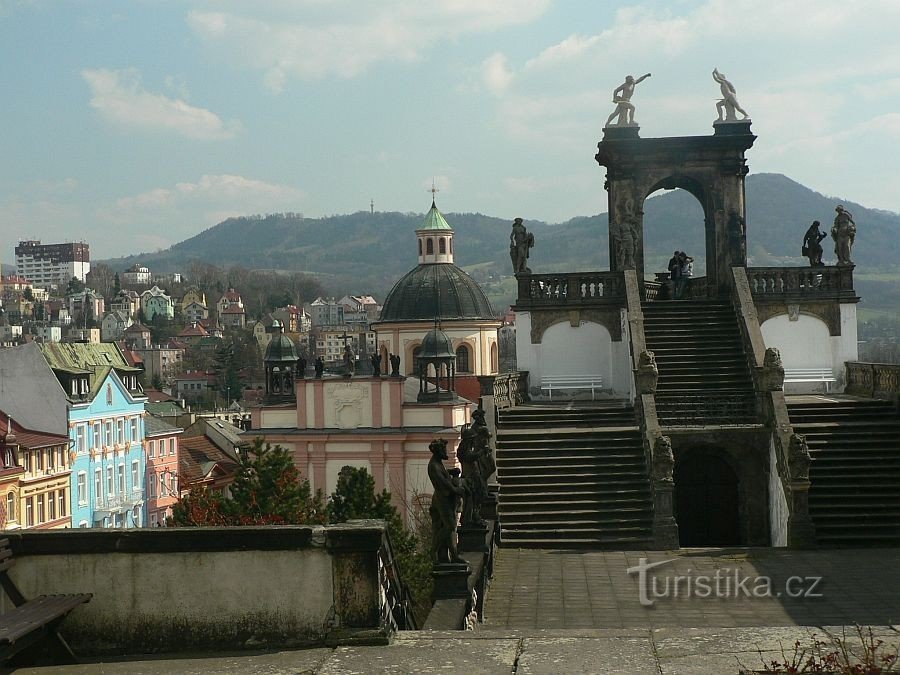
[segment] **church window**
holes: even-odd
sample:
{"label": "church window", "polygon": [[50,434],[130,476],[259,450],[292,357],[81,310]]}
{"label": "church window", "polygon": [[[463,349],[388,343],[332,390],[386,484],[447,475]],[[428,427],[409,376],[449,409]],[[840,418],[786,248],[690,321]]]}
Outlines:
{"label": "church window", "polygon": [[449,240],[449,251],[451,255],[453,253],[453,249],[452,242],[453,242],[452,238],[450,239]]}
{"label": "church window", "polygon": [[464,345],[460,345],[456,351],[456,361],[457,359],[456,368],[457,372],[471,372],[470,361],[470,351],[468,346]]}
{"label": "church window", "polygon": [[491,343],[491,372],[496,374],[499,370],[499,358],[498,347],[497,343]]}
{"label": "church window", "polygon": [[422,239],[418,240],[418,252],[421,257],[422,254]]}
{"label": "church window", "polygon": [[442,237],[443,238],[439,238],[439,253],[442,254],[446,254],[446,240]]}
{"label": "church window", "polygon": [[426,241],[426,255],[432,255],[434,254],[434,250],[433,239],[429,238]]}

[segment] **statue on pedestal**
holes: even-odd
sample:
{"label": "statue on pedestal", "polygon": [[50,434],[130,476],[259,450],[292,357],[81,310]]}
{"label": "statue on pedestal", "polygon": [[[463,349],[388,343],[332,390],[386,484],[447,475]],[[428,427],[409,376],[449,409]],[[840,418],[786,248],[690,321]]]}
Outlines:
{"label": "statue on pedestal", "polygon": [[670,438],[666,436],[661,436],[657,438],[653,448],[652,461],[652,472],[653,480],[657,482],[668,483],[673,483],[674,456]]}
{"label": "statue on pedestal", "polygon": [[382,358],[380,354],[375,353],[370,356],[370,360],[372,365],[372,373],[373,377],[381,377],[381,362]]}
{"label": "statue on pedestal", "polygon": [[801,251],[802,255],[808,258],[811,267],[824,266],[822,261],[823,249],[820,242],[828,235],[819,231],[820,222],[816,219],[805,233]]}
{"label": "statue on pedestal", "polygon": [[527,266],[530,250],[534,245],[534,235],[528,232],[524,226],[522,218],[515,218],[510,236],[510,255],[512,262],[514,274],[530,274],[531,270]]}
{"label": "statue on pedestal", "polygon": [[462,517],[462,524],[467,527],[476,526],[483,526],[484,522],[480,514],[481,505],[487,495],[487,488],[486,481],[482,475],[481,467],[479,462],[483,449],[478,446],[478,432],[475,430],[483,427],[468,427],[463,430],[461,441],[457,449],[457,456],[462,465],[462,475],[465,487],[465,496]]}
{"label": "statue on pedestal", "polygon": [[349,344],[345,344],[343,356],[343,361],[345,368],[345,377],[352,377],[355,373],[356,359],[353,351]]}
{"label": "statue on pedestal", "polygon": [[789,453],[788,460],[791,479],[795,481],[804,481],[809,479],[809,468],[811,461],[808,445],[805,436],[796,433],[791,436],[789,444]]}
{"label": "statue on pedestal", "polygon": [[391,370],[390,377],[400,377],[400,356],[396,354],[389,354],[389,361],[391,366]]}
{"label": "statue on pedestal", "polygon": [[448,459],[446,439],[435,439],[428,445],[432,455],[427,468],[429,478],[433,486],[433,496],[429,511],[432,523],[432,551],[435,563],[465,563],[466,561],[459,556],[457,546],[457,499],[465,493],[460,485],[454,483],[454,479],[442,462]]}
{"label": "statue on pedestal", "polygon": [[730,81],[726,79],[727,78],[715,68],[712,74],[713,78],[720,86],[720,90],[723,97],[716,104],[718,116],[717,122],[726,122],[737,121],[735,111],[740,112],[743,116],[743,120],[749,120],[748,114],[739,104],[736,97],[736,90]]}
{"label": "statue on pedestal", "polygon": [[[627,76],[624,83],[614,90],[612,101],[616,104],[616,108],[608,118],[605,126],[636,126],[634,119],[635,106],[630,102],[633,94],[635,86],[652,75],[648,73],[636,79],[631,75]],[[611,122],[614,118],[618,118],[615,123]]]}
{"label": "statue on pedestal", "polygon": [[303,356],[299,356],[297,364],[296,371],[298,379],[304,379],[306,371],[307,365],[307,360]]}
{"label": "statue on pedestal", "polygon": [[315,372],[315,379],[321,379],[323,375],[324,369],[324,362],[322,357],[317,357],[314,364]]}
{"label": "statue on pedestal", "polygon": [[855,238],[856,230],[856,226],[851,213],[845,209],[842,205],[838,205],[835,210],[836,214],[833,225],[831,229],[831,235],[835,243],[835,253],[838,259],[837,266],[853,266],[850,255]]}

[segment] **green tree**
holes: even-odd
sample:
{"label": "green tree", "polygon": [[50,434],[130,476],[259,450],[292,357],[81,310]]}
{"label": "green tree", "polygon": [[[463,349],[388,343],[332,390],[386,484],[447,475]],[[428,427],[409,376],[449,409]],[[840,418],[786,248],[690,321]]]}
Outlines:
{"label": "green tree", "polygon": [[345,466],[340,471],[335,492],[331,496],[328,506],[329,522],[336,523],[357,519],[381,519],[385,521],[392,548],[398,564],[403,582],[407,584],[413,597],[416,616],[423,617],[429,613],[432,588],[431,572],[432,564],[429,541],[423,541],[412,531],[406,527],[400,514],[391,502],[391,496],[387,489],[376,495],[374,480],[365,468]]}
{"label": "green tree", "polygon": [[114,276],[113,287],[112,291],[114,296],[117,296],[122,289],[121,284],[120,276],[117,271]]}
{"label": "green tree", "polygon": [[219,394],[227,401],[231,399],[240,399],[243,387],[240,371],[241,364],[235,349],[235,342],[233,336],[227,336],[216,349],[214,359],[213,368],[216,378],[216,386]]}
{"label": "green tree", "polygon": [[195,487],[173,507],[172,523],[179,526],[314,524],[323,524],[327,519],[321,491],[313,493],[308,480],[303,479],[289,452],[280,445],[271,446],[258,437],[241,459],[239,468],[230,489],[231,499],[224,498],[221,494]]}
{"label": "green tree", "polygon": [[67,295],[75,293],[79,293],[83,291],[85,287],[84,283],[76,277],[73,276],[67,284],[66,291]]}

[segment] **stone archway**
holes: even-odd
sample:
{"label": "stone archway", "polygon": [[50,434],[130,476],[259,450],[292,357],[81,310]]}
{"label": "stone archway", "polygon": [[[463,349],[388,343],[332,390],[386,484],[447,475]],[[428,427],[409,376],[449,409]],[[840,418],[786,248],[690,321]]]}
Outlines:
{"label": "stone archway", "polygon": [[730,267],[746,265],[746,216],[744,179],[748,171],[745,154],[756,138],[750,131],[750,122],[716,124],[714,136],[640,139],[637,127],[625,128],[607,127],[594,159],[607,169],[605,188],[608,192],[610,270],[636,269],[638,278],[642,283],[645,275],[643,244],[643,204],[648,196],[659,189],[682,188],[697,197],[704,211],[707,264],[707,286],[710,296],[728,293],[731,285]]}
{"label": "stone archway", "polygon": [[739,477],[724,453],[710,450],[690,450],[676,456],[674,471],[675,497],[675,512],[678,525],[680,545],[686,547],[739,545],[741,541]]}

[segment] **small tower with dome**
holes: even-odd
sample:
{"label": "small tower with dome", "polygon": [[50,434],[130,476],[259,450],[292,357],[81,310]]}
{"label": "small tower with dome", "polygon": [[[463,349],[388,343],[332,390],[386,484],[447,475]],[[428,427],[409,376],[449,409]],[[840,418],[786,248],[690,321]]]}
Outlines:
{"label": "small tower with dome", "polygon": [[266,401],[270,403],[287,402],[296,400],[295,383],[296,371],[299,358],[295,344],[284,332],[282,324],[276,319],[272,324],[273,336],[266,349],[264,360],[266,387]]}

